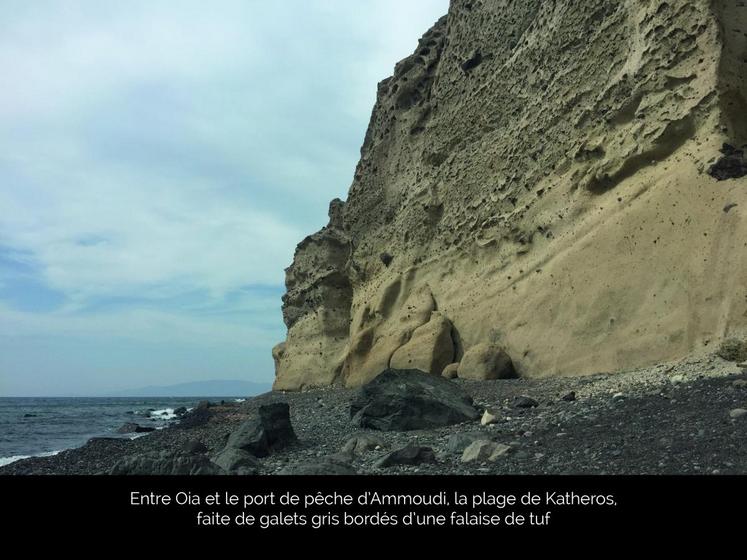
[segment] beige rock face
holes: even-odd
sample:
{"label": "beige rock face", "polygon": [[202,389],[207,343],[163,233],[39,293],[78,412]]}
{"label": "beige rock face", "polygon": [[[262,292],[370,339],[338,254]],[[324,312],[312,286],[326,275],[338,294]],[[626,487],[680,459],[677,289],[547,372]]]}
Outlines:
{"label": "beige rock face", "polygon": [[458,375],[458,369],[460,363],[457,362],[446,365],[442,371],[442,376],[448,379],[455,379]]}
{"label": "beige rock face", "polygon": [[350,254],[350,240],[342,228],[342,201],[335,200],[330,205],[330,221],[327,227],[302,241],[297,247],[293,265],[286,270],[286,284],[287,292],[283,297],[283,310],[284,320],[289,330],[286,342],[273,347],[273,356],[277,375],[274,390],[296,390],[307,386],[330,385],[339,377],[347,351],[352,297],[352,287],[344,269]]}
{"label": "beige rock face", "polygon": [[515,377],[516,373],[511,359],[507,353],[501,348],[495,345],[484,343],[480,343],[471,347],[464,355],[458,369],[457,376],[462,379],[485,380],[503,379]]}
{"label": "beige rock face", "polygon": [[453,342],[451,336],[451,323],[440,313],[435,311],[428,322],[414,330],[409,341],[397,349],[392,356],[389,366],[396,369],[417,369],[438,375],[442,373],[444,368],[453,361],[454,353]]}
{"label": "beige rock face", "polygon": [[[423,36],[414,54],[397,64],[393,76],[382,81],[347,201],[332,204],[330,225],[302,242],[288,271],[284,315],[289,330],[284,349],[276,352],[276,388],[296,389],[310,385],[363,384],[396,359],[435,360],[434,347],[413,342],[425,337],[433,310],[451,323],[453,362],[478,343],[505,347],[521,376],[583,374],[631,368],[714,349],[722,339],[747,336],[747,178],[742,176],[739,150],[747,141],[747,9],[738,2],[723,0],[662,1],[540,0],[453,0],[448,14]],[[708,174],[714,167],[726,170],[719,181]],[[727,156],[719,152],[725,142],[734,147]]]}

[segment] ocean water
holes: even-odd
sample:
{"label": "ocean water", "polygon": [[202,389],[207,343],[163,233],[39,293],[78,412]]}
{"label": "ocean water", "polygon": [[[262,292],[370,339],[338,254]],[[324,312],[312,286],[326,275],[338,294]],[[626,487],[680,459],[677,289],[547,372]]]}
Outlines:
{"label": "ocean water", "polygon": [[[116,430],[126,422],[134,422],[142,426],[162,428],[175,420],[174,410],[182,406],[192,408],[201,400],[220,401],[221,398],[212,397],[204,399],[198,397],[152,398],[125,398],[0,398],[0,467],[25,457],[52,455],[63,450],[81,446],[92,437],[139,437],[143,434],[117,434]],[[239,400],[227,396],[224,400]]]}

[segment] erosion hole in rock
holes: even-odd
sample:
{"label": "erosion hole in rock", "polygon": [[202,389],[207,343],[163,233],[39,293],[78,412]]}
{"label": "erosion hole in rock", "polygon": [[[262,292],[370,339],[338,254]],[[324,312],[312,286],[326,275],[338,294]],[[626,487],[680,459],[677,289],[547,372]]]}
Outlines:
{"label": "erosion hole in rock", "polygon": [[470,72],[482,63],[483,57],[479,50],[468,59],[461,64],[461,69],[466,73]]}

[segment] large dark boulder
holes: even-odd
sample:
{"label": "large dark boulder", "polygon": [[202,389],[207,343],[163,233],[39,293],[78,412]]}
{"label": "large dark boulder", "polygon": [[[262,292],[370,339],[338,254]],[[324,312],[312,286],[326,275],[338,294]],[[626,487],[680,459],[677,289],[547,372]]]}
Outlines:
{"label": "large dark boulder", "polygon": [[233,448],[242,449],[257,457],[264,457],[275,451],[282,449],[296,442],[297,439],[290,420],[288,403],[275,403],[267,405],[260,406],[256,417],[250,419],[241,424],[238,429],[229,436],[225,448]]}
{"label": "large dark boulder", "polygon": [[118,461],[110,471],[111,475],[214,475],[225,474],[223,470],[204,455],[190,455],[165,451],[163,452],[151,452],[127,457]]}
{"label": "large dark boulder", "polygon": [[207,425],[211,420],[215,414],[214,411],[209,408],[195,408],[179,417],[180,419],[179,423],[177,424],[178,428],[183,430],[201,427]]}
{"label": "large dark boulder", "polygon": [[432,428],[456,424],[477,419],[479,414],[471,398],[456,384],[438,375],[428,374],[419,370],[398,370],[388,369],[361,388],[351,404],[350,413],[353,422],[360,427],[388,431],[401,431]]}

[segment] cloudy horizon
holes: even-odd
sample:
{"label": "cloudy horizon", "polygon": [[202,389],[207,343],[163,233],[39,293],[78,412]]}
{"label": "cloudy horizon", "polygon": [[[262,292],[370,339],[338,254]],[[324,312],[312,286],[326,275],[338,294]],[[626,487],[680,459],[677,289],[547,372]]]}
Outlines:
{"label": "cloudy horizon", "polygon": [[396,62],[413,52],[419,37],[447,10],[448,0],[286,1],[273,3],[224,0],[214,3],[155,1],[10,2],[0,3],[0,67],[5,81],[0,93],[0,396],[92,395],[141,386],[230,378],[269,383],[274,378],[270,348],[286,336],[279,305],[285,273],[297,242],[325,224],[329,199],[346,196],[375,97],[377,82],[390,75]]}

